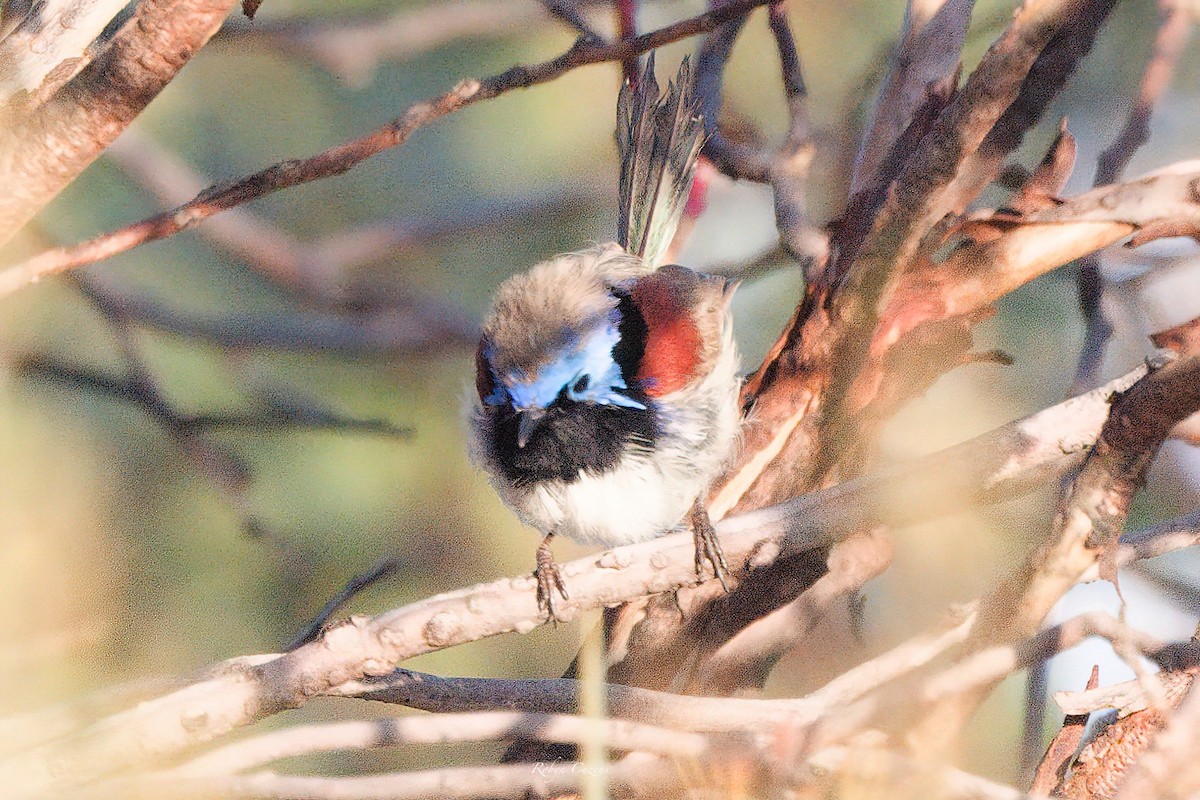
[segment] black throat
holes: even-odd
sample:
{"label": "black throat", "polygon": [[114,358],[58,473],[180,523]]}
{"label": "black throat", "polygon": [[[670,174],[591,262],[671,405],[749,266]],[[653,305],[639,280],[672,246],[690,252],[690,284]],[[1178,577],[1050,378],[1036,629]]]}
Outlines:
{"label": "black throat", "polygon": [[563,393],[545,410],[545,415],[524,446],[517,445],[519,415],[509,407],[489,408],[486,412],[493,415],[492,450],[506,478],[517,485],[528,485],[551,480],[569,483],[579,480],[584,474],[597,475],[615,468],[624,454],[632,450],[653,448],[658,435],[656,414],[650,398],[643,392],[636,379],[645,349],[647,327],[637,307],[626,294],[614,292],[619,301],[618,341],[612,352],[628,388],[622,393],[647,407],[642,409],[573,401]]}

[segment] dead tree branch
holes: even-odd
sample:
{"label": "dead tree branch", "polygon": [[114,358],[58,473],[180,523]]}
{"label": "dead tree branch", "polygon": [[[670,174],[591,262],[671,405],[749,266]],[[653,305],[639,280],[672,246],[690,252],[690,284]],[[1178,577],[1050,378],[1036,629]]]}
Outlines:
{"label": "dead tree branch", "polygon": [[[588,65],[621,60],[687,37],[707,32],[766,3],[769,0],[735,0],[710,11],[628,40],[606,43],[582,37],[570,49],[554,59],[530,65],[520,65],[487,79],[464,79],[455,88],[435,98],[413,105],[401,116],[371,134],[334,147],[306,159],[281,162],[250,176],[210,187],[194,199],[168,212],[70,247],[55,249],[0,271],[0,298],[38,279],[102,260],[145,243],[171,236],[212,215],[281,190],[345,172],[381,152],[402,145],[415,131],[445,116],[479,102],[492,99],[507,92],[548,82],[574,69]],[[0,223],[4,219],[0,205]]]}
{"label": "dead tree branch", "polygon": [[[1151,55],[1124,126],[1113,141],[1098,157],[1094,183],[1098,187],[1118,181],[1132,157],[1150,137],[1150,120],[1154,109],[1168,85],[1176,63],[1190,32],[1190,21],[1184,8],[1171,0],[1159,2],[1160,23]],[[1085,339],[1070,394],[1085,391],[1098,383],[1106,344],[1112,333],[1112,327],[1104,307],[1104,287],[1099,254],[1091,254],[1081,259],[1079,267],[1079,297],[1085,323]]]}
{"label": "dead tree branch", "polygon": [[[69,748],[74,766],[69,776],[54,776],[47,761],[62,757],[58,746],[39,756],[0,763],[0,779],[44,791],[64,780],[85,782],[184,750],[365,676],[390,674],[395,663],[416,655],[507,632],[525,632],[545,622],[536,602],[532,576],[523,576],[448,593],[368,619],[358,618],[330,629],[319,640],[257,666],[236,668],[108,719],[80,733]],[[851,535],[885,520],[878,480],[903,480],[913,496],[940,497],[937,503],[913,503],[887,524],[919,519],[974,500],[989,502],[1020,492],[1073,463],[1101,429],[1112,387],[1106,387],[894,472],[889,476],[863,479],[779,506],[729,519],[718,526],[727,558],[738,572]],[[561,566],[572,597],[558,608],[560,617],[569,618],[580,611],[695,584],[692,537],[685,533],[622,547]],[[947,475],[953,488],[921,485],[930,475]],[[1124,378],[1127,387],[1137,374]]]}
{"label": "dead tree branch", "polygon": [[0,126],[0,185],[8,188],[0,199],[0,246],[6,242],[86,167],[132,122],[218,29],[235,5],[234,0],[143,0],[100,55],[45,102],[29,113],[17,114]]}

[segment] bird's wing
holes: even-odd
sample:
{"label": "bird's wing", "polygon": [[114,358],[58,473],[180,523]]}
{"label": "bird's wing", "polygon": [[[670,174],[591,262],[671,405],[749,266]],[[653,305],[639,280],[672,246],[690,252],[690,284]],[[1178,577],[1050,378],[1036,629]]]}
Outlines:
{"label": "bird's wing", "polygon": [[659,397],[680,390],[708,373],[717,361],[724,337],[727,305],[733,289],[724,279],[703,275],[678,265],[669,265],[636,280],[629,289],[629,296],[644,322],[644,344],[637,379],[648,396]]}
{"label": "bird's wing", "polygon": [[657,268],[672,240],[688,198],[703,137],[703,125],[697,110],[689,61],[685,57],[675,80],[669,83],[666,93],[661,96],[654,75],[654,58],[652,53],[635,88],[625,84],[618,98],[616,137],[621,164],[619,191],[619,242],[629,253],[639,256],[653,268]]}

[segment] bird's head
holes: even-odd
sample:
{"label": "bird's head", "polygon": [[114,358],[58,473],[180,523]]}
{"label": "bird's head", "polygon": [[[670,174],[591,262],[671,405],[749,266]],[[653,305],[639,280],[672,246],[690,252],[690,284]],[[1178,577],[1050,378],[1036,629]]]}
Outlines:
{"label": "bird's head", "polygon": [[631,384],[645,339],[629,329],[642,323],[640,317],[633,319],[614,290],[614,280],[645,273],[644,263],[614,246],[556,257],[506,281],[498,288],[477,355],[477,388],[482,404],[519,416],[517,446],[524,447],[549,411],[577,404],[646,410],[645,397]]}

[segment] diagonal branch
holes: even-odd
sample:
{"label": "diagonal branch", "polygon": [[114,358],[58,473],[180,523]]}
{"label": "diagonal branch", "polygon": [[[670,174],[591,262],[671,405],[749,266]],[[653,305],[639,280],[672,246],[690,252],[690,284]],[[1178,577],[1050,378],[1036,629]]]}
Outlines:
{"label": "diagonal branch", "polygon": [[[319,640],[254,667],[238,667],[110,718],[80,733],[68,748],[73,768],[66,776],[51,769],[65,751],[61,746],[42,748],[15,760],[0,762],[0,785],[26,785],[44,791],[65,782],[86,782],[124,768],[150,763],[307,701],[351,680],[391,673],[396,662],[421,654],[508,632],[527,632],[545,622],[536,602],[533,577],[523,576],[450,592],[367,619],[357,618],[329,629]],[[850,536],[872,525],[912,522],[978,502],[993,502],[1028,490],[1074,465],[1104,424],[1110,392],[1126,387],[1142,373],[1136,372],[1121,381],[912,464],[722,522],[718,528],[728,560],[744,570]],[[572,597],[559,605],[559,615],[567,618],[582,611],[695,584],[693,537],[684,532],[561,565]],[[900,492],[913,499],[907,507],[897,510],[879,499]]]}
{"label": "diagonal branch", "polygon": [[0,126],[0,187],[0,247],[5,243],[87,166],[132,122],[218,29],[235,5],[237,0],[142,0],[129,20],[122,26],[103,53],[34,112],[15,115]]}
{"label": "diagonal branch", "polygon": [[[51,250],[0,272],[0,297],[6,296],[37,279],[105,259],[145,243],[170,236],[219,212],[284,189],[346,172],[383,151],[402,145],[416,131],[441,118],[476,103],[492,99],[510,91],[545,83],[582,66],[621,60],[694,35],[707,32],[758,7],[769,0],[735,0],[710,11],[627,40],[609,43],[581,37],[570,49],[553,59],[530,65],[520,65],[486,79],[465,79],[447,93],[413,105],[401,116],[368,135],[331,148],[309,158],[281,162],[252,175],[208,188],[194,199],[171,211],[70,247]],[[4,228],[4,208],[0,204],[0,231]]]}
{"label": "diagonal branch", "polygon": [[[964,663],[980,651],[1034,635],[1055,603],[1092,567],[1098,568],[1100,577],[1115,582],[1119,557],[1118,540],[1134,493],[1142,486],[1149,465],[1175,423],[1200,409],[1200,355],[1158,366],[1116,400],[1098,440],[1073,483],[1050,540],[1030,554],[1023,566],[988,596],[981,605],[979,621],[959,660]],[[994,685],[990,683],[931,708],[920,727],[918,738],[930,737],[939,742],[953,733]]]}

